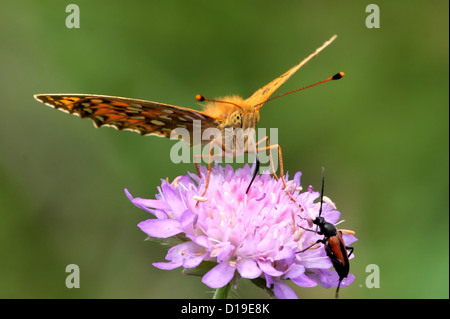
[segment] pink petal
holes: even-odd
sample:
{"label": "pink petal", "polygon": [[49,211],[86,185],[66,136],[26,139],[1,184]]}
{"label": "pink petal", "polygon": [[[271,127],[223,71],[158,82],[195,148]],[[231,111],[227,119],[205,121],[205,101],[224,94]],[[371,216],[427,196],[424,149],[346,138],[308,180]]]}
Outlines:
{"label": "pink petal", "polygon": [[[131,194],[128,190],[129,189],[125,189],[125,193],[128,198],[135,206],[148,212],[152,214],[158,218],[167,218],[167,214],[163,211],[170,208],[168,204],[163,201],[159,200],[146,199],[140,198],[139,197],[133,198]],[[151,207],[153,208],[148,208]]]}
{"label": "pink petal", "polygon": [[263,261],[258,261],[258,265],[261,270],[265,273],[271,276],[278,277],[282,275],[284,273],[281,271],[279,271],[273,267],[271,262],[266,262],[268,261],[262,262]]}
{"label": "pink petal", "polygon": [[142,222],[137,225],[147,234],[152,237],[163,238],[167,238],[175,235],[181,232],[181,226],[179,220],[167,219],[150,219]]}
{"label": "pink petal", "polygon": [[212,288],[219,288],[224,286],[230,282],[233,277],[236,268],[229,265],[227,261],[224,261],[213,268],[207,273],[202,277],[202,282]]}
{"label": "pink petal", "polygon": [[353,283],[353,282],[355,278],[356,277],[352,274],[349,274],[348,277],[344,278],[343,281],[342,281],[340,286],[343,287],[347,286]]}
{"label": "pink petal", "polygon": [[259,277],[261,275],[262,271],[254,260],[248,259],[243,259],[237,263],[237,269],[239,273],[243,278],[247,278],[252,279]]}
{"label": "pink petal", "polygon": [[162,184],[162,189],[165,202],[169,205],[171,213],[172,213],[174,218],[179,219],[180,219],[182,214],[185,210],[186,208],[182,200],[181,199],[180,195],[177,191],[173,189],[173,186],[167,184],[163,185]]}
{"label": "pink petal", "polygon": [[288,285],[284,282],[279,280],[275,280],[277,281],[274,281],[274,292],[275,296],[279,299],[298,299],[298,298],[294,290]]}
{"label": "pink petal", "polygon": [[182,262],[156,262],[158,263],[153,263],[152,265],[160,269],[165,270],[171,270],[179,267],[182,266]]}
{"label": "pink petal", "polygon": [[202,254],[204,255],[196,256],[190,256],[190,258],[186,258],[183,263],[183,267],[186,268],[194,268],[198,266],[203,260],[206,254]]}
{"label": "pink petal", "polygon": [[304,273],[296,277],[291,277],[290,279],[297,285],[303,287],[312,287],[317,286],[317,282],[312,279],[309,277]]}

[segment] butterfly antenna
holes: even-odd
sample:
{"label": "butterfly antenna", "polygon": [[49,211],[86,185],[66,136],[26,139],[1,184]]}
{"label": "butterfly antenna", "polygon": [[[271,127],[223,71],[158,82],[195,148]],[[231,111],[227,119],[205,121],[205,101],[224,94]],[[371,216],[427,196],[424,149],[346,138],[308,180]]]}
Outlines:
{"label": "butterfly antenna", "polygon": [[329,81],[341,79],[345,74],[344,72],[340,72],[328,78],[323,80],[295,90],[278,95],[268,99],[265,101],[257,104],[252,107],[258,109],[259,109],[258,105],[259,106],[267,102],[283,96],[287,95],[303,90],[322,84]]}
{"label": "butterfly antenna", "polygon": [[197,101],[201,102],[205,101],[219,103],[225,103],[233,105],[237,107],[241,110],[243,110],[242,107],[234,103],[227,101],[215,100],[206,98],[203,96],[199,94],[195,97]]}

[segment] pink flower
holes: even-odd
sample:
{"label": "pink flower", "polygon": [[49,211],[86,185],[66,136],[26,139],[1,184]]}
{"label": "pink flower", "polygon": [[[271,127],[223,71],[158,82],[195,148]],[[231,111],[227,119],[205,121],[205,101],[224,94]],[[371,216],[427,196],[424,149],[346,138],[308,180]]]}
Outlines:
{"label": "pink flower", "polygon": [[[315,218],[319,212],[319,203],[314,202],[319,196],[319,192],[313,192],[311,187],[307,192],[301,192],[300,183],[301,172],[296,173],[293,179],[289,181],[286,174],[287,187],[290,197],[283,188],[283,184],[267,174],[257,175],[247,195],[246,191],[252,176],[252,170],[248,165],[235,171],[231,166],[222,167],[218,165],[211,170],[209,186],[205,195],[207,201],[201,201],[196,207],[198,196],[204,191],[207,172],[205,167],[201,167],[201,178],[193,174],[178,177],[171,183],[163,180],[155,199],[133,198],[126,188],[126,194],[133,204],[157,217],[142,222],[138,225],[149,237],[166,238],[175,236],[180,239],[180,244],[170,248],[166,257],[167,262],[157,262],[152,265],[161,269],[169,270],[180,267],[187,268],[194,268],[207,260],[217,264],[202,276],[203,283],[212,288],[219,288],[225,286],[236,276],[250,279],[263,278],[278,298],[297,298],[296,293],[285,283],[289,279],[298,286],[309,287],[319,284],[325,287],[336,286],[338,282],[338,276],[322,246],[299,253],[305,247],[316,241],[321,236],[312,232],[304,231],[300,226],[311,229],[308,218]],[[338,220],[340,213],[324,202],[322,215],[327,221],[334,223]],[[346,246],[357,239],[353,236],[345,235],[344,239]],[[351,273],[340,285],[345,286],[353,281],[354,277]]]}

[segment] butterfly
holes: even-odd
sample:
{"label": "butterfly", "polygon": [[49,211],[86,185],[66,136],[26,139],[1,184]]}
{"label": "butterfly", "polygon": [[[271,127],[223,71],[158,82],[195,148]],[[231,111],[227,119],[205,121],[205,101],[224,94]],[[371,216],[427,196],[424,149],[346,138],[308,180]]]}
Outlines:
{"label": "butterfly", "polygon": [[[119,130],[128,130],[135,131],[142,135],[154,135],[162,137],[170,137],[173,130],[186,129],[192,138],[196,123],[200,123],[201,131],[211,128],[215,128],[222,132],[228,129],[240,128],[244,130],[255,127],[260,118],[259,111],[263,104],[268,101],[272,94],[299,69],[337,38],[335,34],[327,41],[306,58],[283,74],[259,89],[246,99],[236,96],[230,96],[215,100],[210,100],[198,95],[196,100],[207,101],[203,111],[151,101],[103,95],[85,94],[38,94],[33,97],[39,101],[49,106],[62,111],[92,120],[96,127],[111,126]],[[281,150],[280,145],[270,145],[267,135],[266,137],[255,144],[260,145],[265,141],[267,146],[256,148],[256,151],[269,151],[269,158],[271,149],[279,148],[280,175],[284,183]],[[208,186],[214,143],[224,149],[224,141],[214,140],[210,147],[207,179],[204,195]],[[246,143],[243,152],[250,152]],[[201,171],[195,162],[199,176]],[[193,138],[189,144],[194,145]],[[276,178],[276,173],[272,172]]]}

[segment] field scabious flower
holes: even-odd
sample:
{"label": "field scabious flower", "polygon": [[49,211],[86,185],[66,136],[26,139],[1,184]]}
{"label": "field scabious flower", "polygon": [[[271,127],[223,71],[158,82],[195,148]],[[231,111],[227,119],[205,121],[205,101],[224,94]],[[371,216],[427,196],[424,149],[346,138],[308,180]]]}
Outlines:
{"label": "field scabious flower", "polygon": [[[181,243],[170,248],[166,257],[167,262],[157,262],[152,264],[157,268],[169,270],[181,267],[186,269],[195,268],[206,260],[215,265],[202,276],[203,283],[212,288],[218,288],[228,285],[233,278],[264,279],[266,287],[272,290],[274,295],[279,298],[298,298],[293,289],[286,283],[289,279],[298,286],[309,287],[319,284],[327,288],[337,285],[339,278],[322,246],[299,253],[299,251],[322,237],[313,232],[305,231],[301,227],[311,229],[311,220],[318,216],[320,204],[314,201],[320,196],[309,187],[307,191],[301,192],[300,182],[301,172],[296,173],[291,181],[286,174],[287,190],[283,189],[282,181],[278,180],[267,174],[257,175],[247,195],[246,191],[252,177],[252,168],[247,165],[235,171],[230,165],[224,167],[217,165],[211,171],[209,186],[205,195],[205,200],[197,204],[198,196],[204,191],[206,180],[206,167],[201,167],[201,177],[190,173],[185,176],[179,176],[171,183],[163,179],[155,200],[133,197],[126,188],[125,193],[134,205],[150,213],[155,217],[141,222],[138,226],[150,237],[162,238],[177,237]],[[334,224],[339,218],[340,213],[334,209],[334,203],[323,203],[322,217]],[[352,235],[343,235],[346,246],[357,239]],[[353,281],[354,277],[351,273],[340,285],[345,286]]]}

